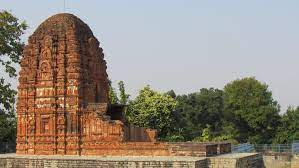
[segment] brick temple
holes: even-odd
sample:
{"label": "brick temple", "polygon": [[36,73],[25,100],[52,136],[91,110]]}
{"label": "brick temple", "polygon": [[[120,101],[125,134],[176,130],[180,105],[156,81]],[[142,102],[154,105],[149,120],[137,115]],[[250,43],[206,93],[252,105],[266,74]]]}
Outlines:
{"label": "brick temple", "polygon": [[127,122],[123,114],[123,107],[119,105],[110,105],[108,96],[109,85],[103,51],[98,40],[94,36],[88,25],[72,14],[57,14],[44,21],[29,38],[28,43],[24,48],[19,79],[17,113],[17,154],[58,155],[116,155],[173,156],[177,155],[202,156],[207,156],[230,151],[229,145],[224,143],[212,143],[208,144],[190,143],[174,143],[158,142],[156,139],[156,130],[135,127]]}

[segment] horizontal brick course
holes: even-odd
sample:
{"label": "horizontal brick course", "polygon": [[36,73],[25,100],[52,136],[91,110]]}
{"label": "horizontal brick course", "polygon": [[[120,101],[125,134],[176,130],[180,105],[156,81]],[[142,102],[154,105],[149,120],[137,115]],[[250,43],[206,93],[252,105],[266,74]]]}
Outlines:
{"label": "horizontal brick course", "polygon": [[185,157],[88,157],[80,156],[82,157],[74,156],[70,157],[66,156],[57,157],[47,156],[34,156],[26,155],[28,156],[8,155],[5,158],[4,155],[0,158],[0,167],[3,168],[136,168],[140,167],[155,168],[159,167],[168,168],[176,167],[177,168],[207,168],[205,158]]}

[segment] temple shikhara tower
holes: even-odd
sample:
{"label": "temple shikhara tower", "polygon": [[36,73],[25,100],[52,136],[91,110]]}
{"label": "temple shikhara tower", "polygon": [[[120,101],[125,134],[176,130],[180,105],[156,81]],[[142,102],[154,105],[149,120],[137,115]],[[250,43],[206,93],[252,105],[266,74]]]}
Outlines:
{"label": "temple shikhara tower", "polygon": [[[108,89],[109,89],[103,50],[99,47],[99,43],[88,26],[75,16],[70,14],[58,14],[51,17],[41,24],[29,39],[28,43],[25,47],[21,63],[21,68],[19,80],[17,114],[18,118],[17,131],[17,153],[22,154],[92,154],[95,147],[101,142],[121,142],[136,138],[143,142],[152,140],[144,134],[148,133],[154,136],[155,131],[147,130],[139,128],[127,127],[121,112],[121,107],[110,107],[108,103]],[[130,137],[130,131],[134,131],[139,132],[139,137]]]}
{"label": "temple shikhara tower", "polygon": [[141,128],[135,127],[127,123],[122,111],[122,106],[118,105],[110,105],[108,99],[109,85],[103,51],[98,41],[94,36],[88,25],[72,14],[57,14],[44,21],[29,38],[28,43],[24,48],[19,79],[17,113],[17,154],[61,155],[161,155],[165,156],[172,155],[193,155],[200,156],[211,155],[215,153],[215,147],[217,152],[217,145],[179,144],[160,142],[156,141],[156,131],[151,129]]}

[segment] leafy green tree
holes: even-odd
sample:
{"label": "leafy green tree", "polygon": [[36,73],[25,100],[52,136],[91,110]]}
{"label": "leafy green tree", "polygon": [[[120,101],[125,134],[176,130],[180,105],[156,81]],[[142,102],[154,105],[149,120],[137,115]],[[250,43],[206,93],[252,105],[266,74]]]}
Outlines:
{"label": "leafy green tree", "polygon": [[15,97],[17,93],[16,91],[12,89],[10,84],[5,83],[5,82],[4,78],[1,78],[0,81],[0,115],[6,114],[12,112],[13,112],[13,110],[15,102]]}
{"label": "leafy green tree", "polygon": [[210,124],[210,132],[219,132],[222,126],[223,110],[224,106],[223,101],[223,93],[221,90],[212,88],[208,89],[204,88],[198,92],[192,93],[188,95],[180,95],[176,96],[176,100],[178,101],[178,105],[175,113],[174,118],[176,121],[176,127],[183,128],[184,136],[186,140],[192,140],[202,134],[203,130]]}
{"label": "leafy green tree", "polygon": [[21,42],[20,36],[23,35],[25,30],[26,30],[27,26],[25,22],[21,22],[14,16],[8,12],[6,11],[1,11],[0,14],[0,62],[5,68],[5,72],[11,77],[16,77],[16,70],[12,65],[12,63],[19,63],[23,48],[24,44],[25,43]]}
{"label": "leafy green tree", "polygon": [[120,98],[119,103],[120,101],[120,104],[126,105],[128,101],[129,97],[129,96],[130,95],[126,94],[124,82],[122,81],[121,80],[118,84],[119,88]]}
{"label": "leafy green tree", "polygon": [[14,112],[10,112],[10,113],[1,114],[0,117],[0,142],[14,142],[16,139],[16,123],[15,116]]}
{"label": "leafy green tree", "polygon": [[216,142],[223,141],[230,142],[234,144],[236,144],[238,143],[234,138],[233,130],[229,129],[228,131],[226,126],[223,127],[221,132],[212,132],[211,127],[210,125],[207,125],[207,127],[203,129],[202,134],[199,136],[194,138],[192,141],[199,142],[212,142],[210,141]]}
{"label": "leafy green tree", "polygon": [[281,121],[281,125],[280,125],[276,134],[275,140],[274,143],[291,143],[295,140],[299,140],[299,107],[295,108],[290,107],[286,110],[288,111],[282,115]]}
{"label": "leafy green tree", "polygon": [[176,101],[168,95],[159,93],[152,90],[148,85],[140,91],[138,96],[133,100],[129,102],[126,112],[127,117],[129,122],[137,126],[142,127],[147,127],[159,130],[159,137],[165,137],[167,133],[170,128],[172,121],[172,114],[175,109],[176,105]]}
{"label": "leafy green tree", "polygon": [[174,99],[176,98],[176,92],[175,94],[174,90],[171,90],[165,93]]}
{"label": "leafy green tree", "polygon": [[272,97],[272,92],[269,90],[267,85],[260,82],[252,77],[247,77],[249,78],[238,79],[227,84],[224,89],[225,118],[232,123],[233,123],[238,133],[235,138],[240,142],[263,143],[271,143],[275,134],[277,127],[280,118],[279,113],[280,108],[278,104]]}
{"label": "leafy green tree", "polygon": [[[19,63],[23,48],[24,44],[21,40],[20,37],[24,32],[26,30],[27,26],[25,22],[21,22],[14,16],[10,13],[6,11],[0,11],[0,62],[1,67],[9,77],[14,78],[17,76],[15,67],[13,65]],[[0,82],[0,141],[8,141],[15,140],[15,120],[14,107],[15,101],[16,91],[12,89],[10,84],[5,81],[4,76],[1,75]]]}
{"label": "leafy green tree", "polygon": [[212,137],[210,125],[207,125],[207,127],[203,129],[201,136],[199,136],[193,139],[193,141],[205,142],[212,141]]}
{"label": "leafy green tree", "polygon": [[170,135],[166,135],[166,136],[162,138],[162,141],[171,142],[184,142],[185,140],[184,136],[175,134],[172,135],[171,133]]}
{"label": "leafy green tree", "polygon": [[113,88],[112,83],[110,79],[109,82],[109,104],[118,104],[119,102],[119,100],[116,92],[115,91],[114,86]]}

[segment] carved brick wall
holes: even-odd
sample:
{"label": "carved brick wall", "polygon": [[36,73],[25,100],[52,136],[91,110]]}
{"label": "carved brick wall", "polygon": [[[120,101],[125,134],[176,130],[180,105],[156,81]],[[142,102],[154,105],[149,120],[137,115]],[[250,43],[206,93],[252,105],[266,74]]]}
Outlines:
{"label": "carved brick wall", "polygon": [[[17,149],[17,153],[36,154],[78,154],[80,146],[80,138],[90,135],[93,131],[93,127],[83,124],[87,121],[92,121],[96,120],[92,114],[86,112],[88,103],[102,103],[107,105],[108,101],[108,83],[106,69],[106,63],[103,58],[104,56],[97,40],[93,35],[88,26],[75,16],[68,14],[59,14],[51,17],[41,24],[29,39],[28,43],[25,47],[21,63],[18,92],[19,93],[17,111],[18,116]],[[108,128],[107,124],[100,123]],[[99,110],[106,110],[105,107]],[[87,129],[89,132],[82,131]]]}

